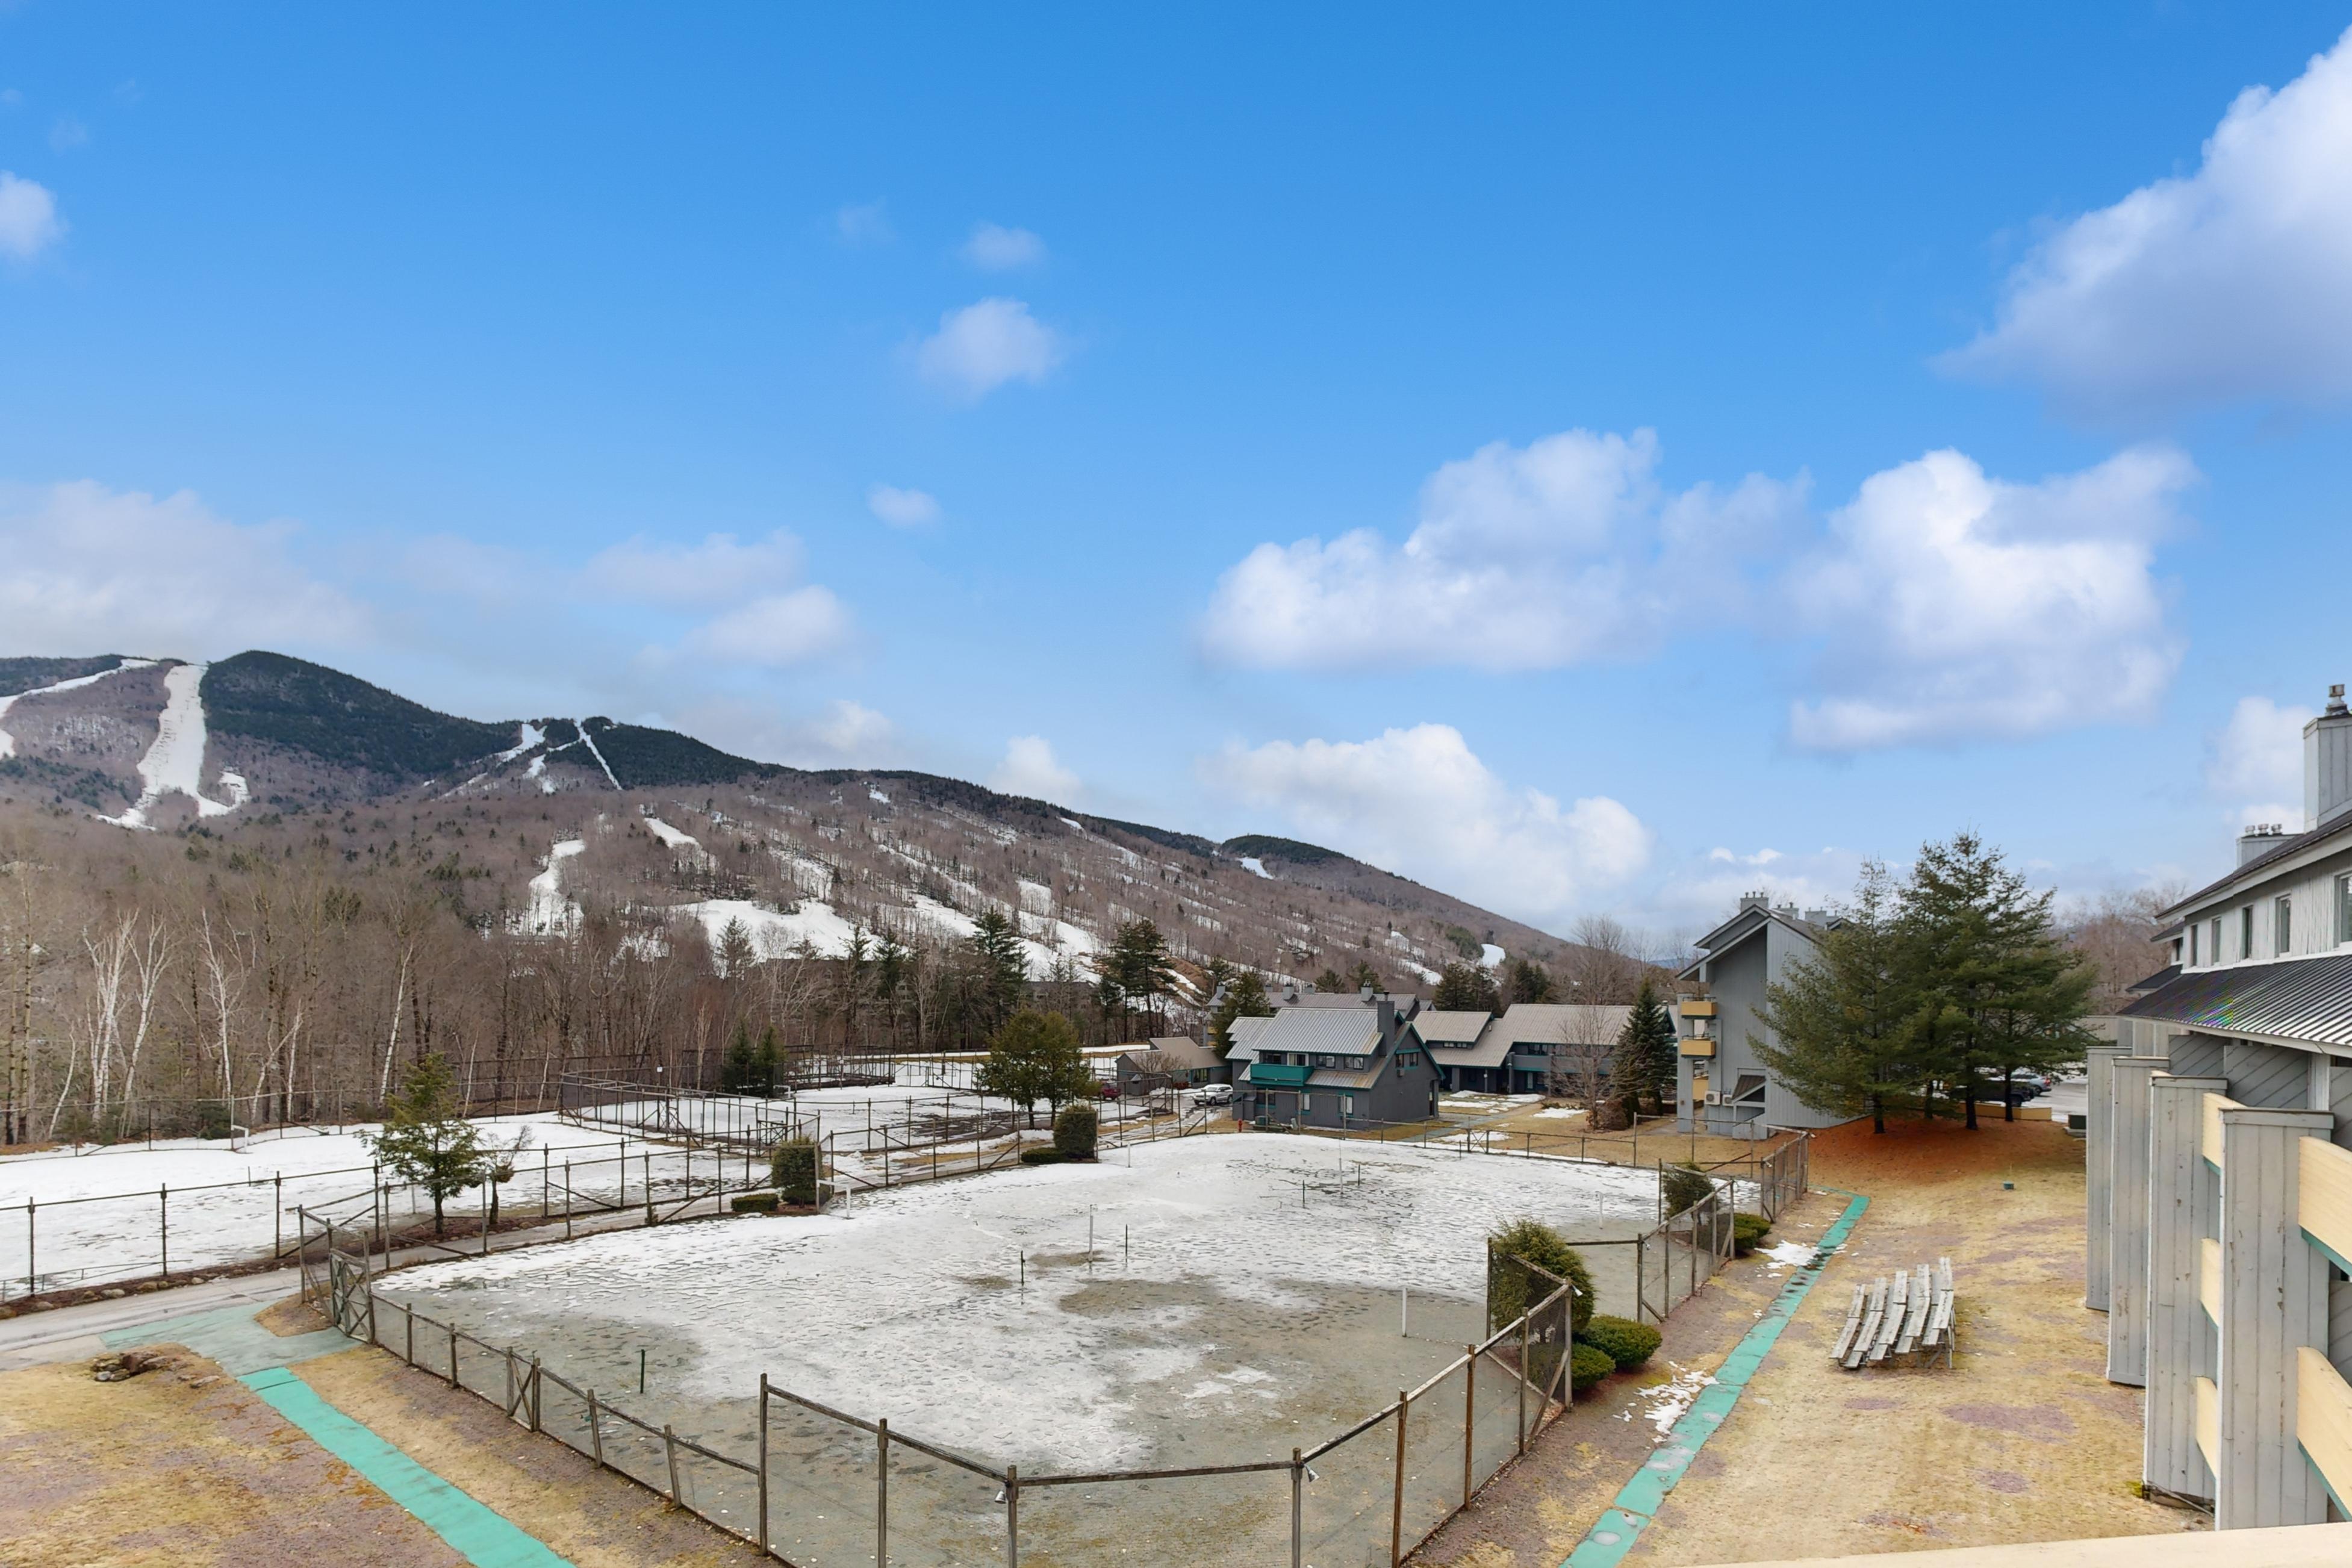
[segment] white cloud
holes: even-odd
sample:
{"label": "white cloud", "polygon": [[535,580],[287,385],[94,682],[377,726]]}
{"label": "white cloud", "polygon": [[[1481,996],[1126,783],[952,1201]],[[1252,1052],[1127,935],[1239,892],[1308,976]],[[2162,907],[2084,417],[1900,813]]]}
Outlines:
{"label": "white cloud", "polygon": [[2239,700],[2223,729],[2210,738],[2204,776],[2209,792],[2225,803],[2223,814],[2231,827],[2254,823],[2278,823],[2296,831],[2305,826],[2303,727],[2318,714],[2315,710],[2277,703],[2263,696],[2248,696]]}
{"label": "white cloud", "polygon": [[844,205],[834,214],[835,237],[850,247],[887,244],[896,237],[888,219],[886,201],[877,200],[870,203]]}
{"label": "white cloud", "polygon": [[918,528],[936,522],[941,515],[941,509],[934,497],[919,489],[903,489],[883,483],[876,483],[869,488],[866,496],[868,510],[878,519],[895,528]]}
{"label": "white cloud", "polygon": [[1064,803],[1076,797],[1081,786],[1077,775],[1058,763],[1048,742],[1039,735],[1013,737],[1008,742],[1003,758],[988,780],[992,787],[1002,793]]}
{"label": "white cloud", "polygon": [[966,398],[976,399],[1012,380],[1041,383],[1067,355],[1066,342],[1055,330],[1035,320],[1024,301],[993,296],[942,316],[939,331],[918,345],[916,359],[919,371],[928,380]]}
{"label": "white cloud", "polygon": [[896,748],[897,727],[885,715],[849,700],[836,700],[806,730],[811,739],[842,759],[875,762]]}
{"label": "white cloud", "polygon": [[1799,510],[1807,483],[1751,476],[1726,493],[1705,485],[1670,495],[1655,482],[1658,440],[1647,428],[1624,436],[1572,429],[1517,447],[1498,441],[1437,469],[1422,488],[1419,525],[1400,547],[1370,529],[1258,547],[1221,578],[1205,618],[1202,641],[1212,657],[1250,666],[1335,668],[1448,664],[1494,669],[1547,668],[1647,650],[1668,626],[1675,606],[1704,596],[1717,617],[1738,615],[1745,592],[1737,563],[1778,538]]}
{"label": "white cloud", "polygon": [[60,116],[52,125],[48,134],[48,142],[53,151],[61,153],[74,150],[89,144],[89,137],[88,128],[78,119],[71,116]]}
{"label": "white cloud", "polygon": [[58,216],[54,195],[41,184],[0,169],[0,254],[27,260],[63,236],[68,226]]}
{"label": "white cloud", "polygon": [[2241,398],[2326,402],[2352,394],[2352,31],[2280,91],[2249,87],[2228,107],[2194,174],[2158,180],[2072,222],[2036,247],[2009,279],[1995,327],[1942,362],[1960,374],[2037,379],[2066,405],[2094,415],[2127,415]]}
{"label": "white cloud", "polygon": [[1457,729],[1425,722],[1409,729],[1391,729],[1367,742],[1276,742],[1251,749],[1234,743],[1199,763],[1205,782],[1241,800],[1278,812],[1300,834],[1520,919],[1560,928],[1598,893],[1618,886],[1646,866],[1653,834],[1626,806],[1606,796],[1583,797],[1566,806],[1540,791],[1507,785],[1473,752]]}
{"label": "white cloud", "polygon": [[777,668],[802,663],[841,647],[854,630],[851,613],[828,588],[799,583],[804,558],[798,540],[780,530],[761,540],[742,542],[730,533],[713,533],[693,545],[635,537],[594,555],[579,574],[583,588],[603,597],[707,617],[688,631],[680,645],[687,653],[725,661]]}
{"label": "white cloud", "polygon": [[1024,228],[1003,226],[989,221],[977,224],[961,251],[971,265],[984,270],[1007,270],[1036,266],[1044,261],[1046,248],[1039,236]]}
{"label": "white cloud", "polygon": [[810,585],[778,594],[764,595],[717,616],[694,628],[684,641],[688,651],[721,660],[769,667],[782,667],[802,663],[835,650],[849,639],[853,619],[835,595],[824,586]]}
{"label": "white cloud", "polygon": [[583,586],[602,596],[680,610],[704,609],[731,605],[796,582],[804,560],[798,540],[780,530],[763,539],[742,544],[732,533],[712,533],[692,545],[636,536],[608,548],[589,560],[582,574]]}
{"label": "white cloud", "polygon": [[0,638],[7,653],[50,654],[115,652],[196,658],[219,657],[259,646],[335,647],[366,641],[373,621],[368,609],[310,574],[288,548],[297,530],[288,522],[245,526],[221,519],[187,490],[162,498],[141,492],[121,492],[85,479],[40,487],[0,485]]}
{"label": "white cloud", "polygon": [[1793,705],[1790,733],[1799,745],[1836,752],[1981,736],[2016,737],[2147,716],[2173,675],[2182,651],[2151,568],[2154,543],[2178,525],[2172,499],[2197,477],[2187,458],[2166,447],[2132,448],[2090,469],[2026,486],[1992,479],[1962,453],[1943,450],[1870,477],[1853,501],[1829,519],[1829,538],[1791,573],[1788,594],[1803,629],[1822,639],[1821,697]]}
{"label": "white cloud", "polygon": [[1668,871],[1649,897],[1641,917],[1655,924],[1702,932],[1731,916],[1745,895],[1762,891],[1775,905],[1790,904],[1801,910],[1832,910],[1849,899],[1864,858],[1858,852],[1830,846],[1812,851],[1786,852],[1768,847],[1745,854],[1720,846]]}

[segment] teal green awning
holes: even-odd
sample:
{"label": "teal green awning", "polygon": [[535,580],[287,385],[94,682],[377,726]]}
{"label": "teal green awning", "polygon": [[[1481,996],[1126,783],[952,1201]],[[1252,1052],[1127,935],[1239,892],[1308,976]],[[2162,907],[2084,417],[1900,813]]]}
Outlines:
{"label": "teal green awning", "polygon": [[1285,1065],[1258,1062],[1252,1065],[1249,1074],[1251,1084],[1291,1089],[1303,1088],[1307,1082],[1313,1069],[1307,1065]]}

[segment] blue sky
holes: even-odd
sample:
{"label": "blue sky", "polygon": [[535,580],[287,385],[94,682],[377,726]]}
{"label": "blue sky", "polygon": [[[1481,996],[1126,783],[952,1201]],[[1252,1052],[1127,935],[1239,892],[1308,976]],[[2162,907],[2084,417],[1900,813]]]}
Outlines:
{"label": "blue sky", "polygon": [[2352,6],[2193,5],[1611,15],[1205,9],[1141,19],[1087,9],[822,14],[762,6],[530,12],[28,4],[0,13],[0,652],[301,653],[478,717],[587,711],[669,722],[764,759],[928,767],[1190,830],[1297,832],[1561,931],[1589,911],[1688,930],[1755,885],[1813,902],[1847,886],[1856,859],[1974,826],[2072,895],[2215,871],[2238,818],[2297,815],[2294,726],[2352,667],[2352,625],[2327,595],[2352,562],[2342,501],[2352,469]]}

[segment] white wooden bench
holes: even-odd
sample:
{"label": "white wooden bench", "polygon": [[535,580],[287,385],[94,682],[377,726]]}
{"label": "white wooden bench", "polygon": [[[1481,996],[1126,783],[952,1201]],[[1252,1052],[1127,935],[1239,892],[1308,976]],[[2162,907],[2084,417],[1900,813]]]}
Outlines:
{"label": "white wooden bench", "polygon": [[1832,1357],[1847,1371],[1882,1364],[1891,1358],[1908,1358],[1914,1365],[1927,1364],[1939,1350],[1948,1367],[1952,1363],[1955,1315],[1955,1293],[1950,1259],[1943,1257],[1935,1265],[1880,1277],[1868,1286],[1855,1285],[1845,1322],[1834,1344]]}

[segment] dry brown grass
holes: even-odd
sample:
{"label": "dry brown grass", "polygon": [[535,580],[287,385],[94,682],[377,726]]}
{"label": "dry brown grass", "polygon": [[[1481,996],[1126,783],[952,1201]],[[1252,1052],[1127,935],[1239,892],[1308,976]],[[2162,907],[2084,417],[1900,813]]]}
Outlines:
{"label": "dry brown grass", "polygon": [[433,1532],[312,1442],[240,1383],[200,1358],[181,1353],[179,1368],[101,1385],[77,1362],[0,1373],[0,1563],[31,1568],[74,1564],[205,1568],[309,1568],[319,1563],[408,1568],[461,1568],[464,1560]]}

